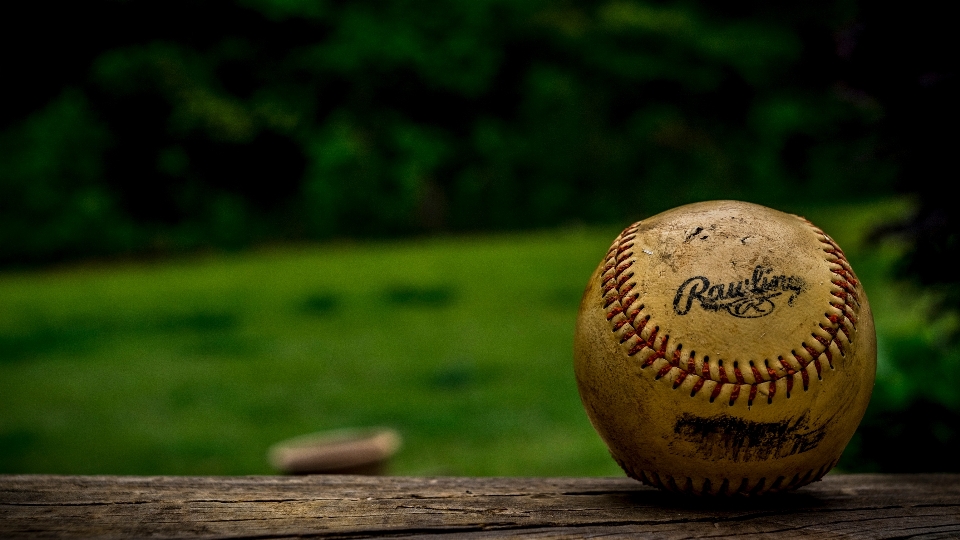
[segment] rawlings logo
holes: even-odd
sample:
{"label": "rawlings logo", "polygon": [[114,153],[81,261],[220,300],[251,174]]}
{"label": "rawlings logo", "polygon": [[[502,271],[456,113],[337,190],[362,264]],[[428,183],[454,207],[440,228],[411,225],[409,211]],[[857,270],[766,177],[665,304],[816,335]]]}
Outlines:
{"label": "rawlings logo", "polygon": [[683,282],[678,289],[673,304],[675,312],[679,315],[686,315],[696,301],[704,310],[713,311],[724,310],[738,318],[756,318],[770,314],[776,307],[773,299],[785,294],[789,295],[786,300],[788,305],[792,305],[793,301],[805,288],[805,283],[799,276],[773,275],[773,268],[758,265],[754,269],[751,277],[726,284],[711,285],[710,280],[703,276],[692,277]]}

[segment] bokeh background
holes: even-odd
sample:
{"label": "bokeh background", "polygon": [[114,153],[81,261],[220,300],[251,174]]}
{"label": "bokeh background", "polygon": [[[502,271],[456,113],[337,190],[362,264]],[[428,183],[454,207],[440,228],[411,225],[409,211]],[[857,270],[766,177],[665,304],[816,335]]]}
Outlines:
{"label": "bokeh background", "polygon": [[875,308],[880,352],[877,386],[866,418],[839,465],[845,471],[960,471],[960,351],[957,347],[957,218],[954,203],[957,110],[955,32],[943,4],[816,1],[784,6],[761,2],[514,0],[377,1],[291,0],[149,1],[23,2],[1,18],[3,105],[0,109],[0,473],[270,474],[265,453],[278,440],[320,430],[379,424],[397,429],[405,440],[390,469],[399,474],[530,475],[620,475],[582,411],[572,374],[572,329],[585,281],[619,230],[633,221],[679,204],[717,198],[753,201],[807,216],[844,247]]}

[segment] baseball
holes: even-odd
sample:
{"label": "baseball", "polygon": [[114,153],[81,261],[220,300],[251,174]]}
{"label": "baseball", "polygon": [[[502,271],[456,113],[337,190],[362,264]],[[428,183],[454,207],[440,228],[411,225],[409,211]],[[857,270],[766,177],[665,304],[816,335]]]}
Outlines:
{"label": "baseball", "polygon": [[794,489],[817,480],[835,466],[863,416],[871,396],[876,370],[876,336],[867,296],[839,246],[827,234],[803,218],[754,204],[734,201],[712,201],[681,206],[636,223],[621,232],[589,279],[579,310],[574,341],[575,374],[584,409],[615,460],[631,478],[662,489],[700,495],[753,495]]}

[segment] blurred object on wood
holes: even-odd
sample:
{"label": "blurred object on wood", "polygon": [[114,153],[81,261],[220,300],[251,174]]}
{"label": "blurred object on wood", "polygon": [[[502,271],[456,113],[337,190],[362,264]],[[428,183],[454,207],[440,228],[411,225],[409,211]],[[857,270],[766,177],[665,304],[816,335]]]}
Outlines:
{"label": "blurred object on wood", "polygon": [[364,429],[347,429],[315,433],[282,441],[271,447],[268,453],[268,460],[273,467],[287,474],[349,474],[372,475],[384,474],[389,460],[400,448],[401,438],[397,432],[388,428],[366,428]]}

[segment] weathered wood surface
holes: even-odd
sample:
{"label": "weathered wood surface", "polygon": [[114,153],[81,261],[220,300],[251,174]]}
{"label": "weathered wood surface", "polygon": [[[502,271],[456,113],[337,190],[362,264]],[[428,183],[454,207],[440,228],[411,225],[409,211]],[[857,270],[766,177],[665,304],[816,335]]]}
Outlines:
{"label": "weathered wood surface", "polygon": [[240,477],[0,476],[0,538],[251,538],[326,537],[330,538],[440,536],[477,538],[494,536],[583,537],[598,535],[654,538],[960,538],[960,475],[828,475],[824,480],[791,493],[752,499],[694,499],[663,493],[624,478],[430,478],[346,476]]}

